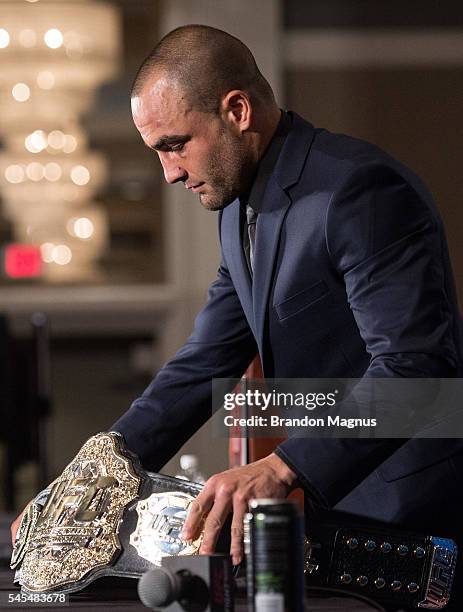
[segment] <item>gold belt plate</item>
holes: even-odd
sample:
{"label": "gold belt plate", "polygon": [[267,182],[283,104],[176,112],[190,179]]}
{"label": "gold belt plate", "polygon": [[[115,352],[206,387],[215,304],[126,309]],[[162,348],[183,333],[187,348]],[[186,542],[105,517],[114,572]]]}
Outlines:
{"label": "gold belt plate", "polygon": [[[48,592],[82,580],[99,568],[109,565],[121,550],[118,529],[125,507],[137,497],[142,479],[135,471],[131,460],[123,454],[119,444],[119,437],[113,433],[101,433],[90,438],[53,484],[47,500],[42,510],[29,530],[21,567],[21,584],[29,592]],[[18,546],[24,546],[24,542],[18,542]]]}

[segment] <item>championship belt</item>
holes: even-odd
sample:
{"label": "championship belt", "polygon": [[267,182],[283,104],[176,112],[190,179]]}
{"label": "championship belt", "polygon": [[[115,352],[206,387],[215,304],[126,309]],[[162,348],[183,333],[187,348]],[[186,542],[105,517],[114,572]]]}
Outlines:
{"label": "championship belt", "polygon": [[452,539],[404,531],[390,527],[382,527],[346,521],[345,517],[333,520],[335,513],[328,514],[326,520],[311,520],[307,527],[305,559],[305,575],[307,587],[341,589],[345,592],[365,596],[394,609],[401,607],[438,610],[443,609],[450,602],[458,552],[457,546]]}
{"label": "championship belt", "polygon": [[135,455],[128,451],[121,435],[115,432],[97,434],[88,440],[58,478],[28,505],[17,533],[10,567],[16,570],[15,579],[26,593],[71,593],[82,589],[98,578],[108,576],[139,578],[146,571],[161,564],[161,558],[166,556],[198,554],[202,538],[202,534],[193,542],[183,542],[179,537],[191,502],[202,489],[201,485],[184,480],[144,471]]}

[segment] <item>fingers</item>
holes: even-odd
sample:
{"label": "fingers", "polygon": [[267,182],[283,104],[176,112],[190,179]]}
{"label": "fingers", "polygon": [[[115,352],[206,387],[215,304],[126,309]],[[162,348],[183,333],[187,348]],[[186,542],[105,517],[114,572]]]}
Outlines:
{"label": "fingers", "polygon": [[214,501],[214,493],[208,488],[206,484],[203,490],[191,503],[189,507],[187,516],[181,534],[181,538],[186,541],[195,539],[197,536],[204,521],[204,517],[210,509]]}
{"label": "fingers", "polygon": [[237,487],[237,482],[231,483],[219,475],[209,480],[201,493],[191,505],[189,512],[182,534],[183,539],[192,539],[201,526],[201,522],[205,516],[203,538],[200,550],[200,554],[213,554],[222,528],[231,510],[233,509],[233,515],[231,527],[231,541],[230,552],[233,564],[237,565],[243,560],[243,520],[248,507],[247,498]]}
{"label": "fingers", "polygon": [[248,502],[238,493],[236,493],[233,499],[233,516],[231,528],[231,540],[230,553],[232,557],[232,561],[233,565],[239,565],[243,559],[244,554],[243,547],[243,536],[244,528],[243,524],[245,515],[248,509]]}
{"label": "fingers", "polygon": [[14,521],[11,525],[10,528],[12,545],[14,546],[18,529],[24,514],[24,510]]}
{"label": "fingers", "polygon": [[206,519],[204,526],[204,533],[200,551],[201,554],[213,554],[216,544],[222,528],[232,507],[232,497],[233,493],[225,485],[221,485],[216,494],[214,504]]}

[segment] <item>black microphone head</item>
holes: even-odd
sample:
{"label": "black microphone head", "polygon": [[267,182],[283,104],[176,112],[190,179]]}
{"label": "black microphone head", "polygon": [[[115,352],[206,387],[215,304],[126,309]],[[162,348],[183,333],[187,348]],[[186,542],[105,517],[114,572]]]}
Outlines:
{"label": "black microphone head", "polygon": [[167,606],[177,599],[181,589],[179,577],[165,568],[154,568],[143,574],[138,583],[138,594],[142,603],[147,607],[152,609]]}

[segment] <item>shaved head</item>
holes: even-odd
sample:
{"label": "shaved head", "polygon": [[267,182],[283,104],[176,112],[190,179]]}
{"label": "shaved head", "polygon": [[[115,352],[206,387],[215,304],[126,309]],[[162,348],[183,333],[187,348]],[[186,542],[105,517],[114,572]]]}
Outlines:
{"label": "shaved head", "polygon": [[186,101],[192,109],[207,113],[218,113],[222,96],[232,90],[241,90],[247,92],[253,102],[275,105],[272,89],[260,72],[251,51],[237,38],[219,29],[202,25],[188,25],[177,28],[165,36],[154,48],[142,64],[136,76],[132,90],[132,97],[138,97],[146,84],[153,76],[163,73],[171,80],[177,83],[185,97]]}
{"label": "shaved head", "polygon": [[281,114],[269,85],[261,74],[249,49],[238,39],[223,31],[203,25],[187,25],[170,32],[158,43],[139,69],[133,86],[131,103],[133,120],[145,144],[156,152],[162,165],[166,181],[170,184],[182,182],[186,188],[197,194],[202,205],[208,210],[220,210],[249,190],[259,161],[277,127]]}

